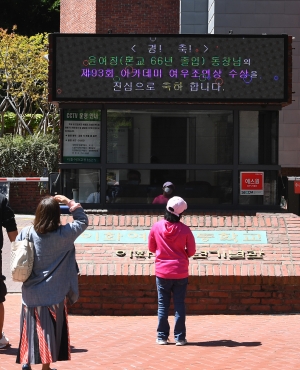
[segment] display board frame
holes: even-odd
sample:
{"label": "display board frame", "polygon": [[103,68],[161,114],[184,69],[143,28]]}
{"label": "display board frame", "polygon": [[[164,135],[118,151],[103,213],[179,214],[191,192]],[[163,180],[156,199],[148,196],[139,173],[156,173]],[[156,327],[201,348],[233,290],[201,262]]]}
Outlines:
{"label": "display board frame", "polygon": [[[49,34],[49,101],[101,102],[177,102],[194,103],[285,103],[289,101],[288,84],[289,80],[288,76],[289,44],[288,35],[196,35],[180,34],[166,35],[158,34],[152,35],[134,34],[62,34]],[[126,79],[128,83],[137,80],[137,71],[133,77],[133,70],[142,72],[150,69],[149,64],[153,55],[157,58],[161,57],[161,62],[166,64],[168,60],[163,51],[166,43],[176,57],[175,68],[183,61],[182,57],[196,58],[199,54],[200,65],[185,69],[173,68],[170,76],[170,68],[153,68],[151,78],[147,79],[152,83],[159,81],[158,89],[154,91],[136,91],[130,94],[133,90],[123,91],[119,94],[115,91],[108,92],[108,87],[116,83],[115,78]],[[143,52],[147,63],[141,69],[129,64],[119,65],[118,75],[113,75],[110,81],[99,76],[100,72],[105,74],[109,68],[99,68],[100,58],[107,56],[106,50],[101,51],[101,57],[97,50],[102,50],[101,45],[119,45],[120,53],[122,41],[127,50],[131,49],[130,55],[134,55],[140,48],[139,41],[143,47]],[[230,66],[221,66],[223,70],[216,65],[209,68],[214,54],[219,53],[221,59],[227,53],[231,59]],[[246,60],[245,55],[249,56],[250,61],[254,54],[254,68],[258,71],[250,70],[251,65],[240,65],[236,75],[232,77],[228,72],[235,71],[233,63],[242,63]],[[189,71],[189,83],[188,88],[191,89],[191,84],[197,81],[198,87],[197,93],[187,89],[186,85],[179,85],[187,82],[187,76],[182,74],[184,70]],[[156,48],[157,54],[145,53],[146,46],[145,40],[153,41]],[[187,46],[186,53],[176,54],[179,50],[174,49],[174,44]],[[95,68],[86,64],[91,62],[91,56],[96,56]],[[233,52],[243,46],[243,50],[240,62],[238,50],[234,56]],[[267,74],[268,68],[263,65],[267,61],[274,70]],[[199,75],[192,81],[192,74],[194,70],[198,70]],[[90,54],[85,48],[85,44],[92,45]],[[225,73],[219,77],[215,74],[220,70]],[[168,91],[169,80],[175,82]],[[92,71],[99,74],[91,78]],[[174,71],[178,71],[176,77],[169,77],[174,75]],[[247,44],[252,45],[248,53]],[[273,48],[278,44],[276,51],[269,49]],[[263,88],[266,80],[268,88]],[[205,70],[210,72],[206,74],[201,73]],[[265,71],[263,75],[259,68]],[[159,80],[166,77],[166,81]],[[157,76],[153,76],[155,70]]]}

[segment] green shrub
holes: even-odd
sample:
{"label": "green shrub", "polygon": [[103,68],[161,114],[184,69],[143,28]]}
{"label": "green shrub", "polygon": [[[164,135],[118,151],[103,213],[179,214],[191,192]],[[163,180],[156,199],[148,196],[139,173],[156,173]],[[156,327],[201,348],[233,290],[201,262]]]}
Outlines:
{"label": "green shrub", "polygon": [[4,135],[4,137],[0,138],[0,156],[1,160],[0,173],[0,177],[13,177],[24,176],[27,172],[32,172],[36,174],[36,176],[43,176],[44,170],[46,167],[49,172],[57,171],[58,167],[59,149],[59,143],[58,136],[47,134],[45,135],[36,135],[23,137],[18,135],[14,136],[12,135]]}

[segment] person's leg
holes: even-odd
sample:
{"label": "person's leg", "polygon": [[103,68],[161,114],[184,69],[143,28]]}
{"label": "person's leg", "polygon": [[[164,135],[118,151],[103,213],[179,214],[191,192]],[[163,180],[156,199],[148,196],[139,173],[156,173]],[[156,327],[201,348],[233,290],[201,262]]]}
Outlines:
{"label": "person's leg", "polygon": [[2,335],[4,320],[4,306],[2,302],[0,304],[0,340],[2,336]]}
{"label": "person's leg", "polygon": [[170,303],[171,295],[172,282],[173,280],[156,277],[156,281],[158,296],[158,316],[157,339],[160,340],[167,340],[169,336],[170,328],[168,320],[168,315]]}
{"label": "person's leg", "polygon": [[0,248],[0,341],[2,337],[2,336],[4,321],[4,306],[3,302],[5,301],[5,297],[7,293],[6,284],[5,286],[4,280],[6,279],[4,275],[2,275],[2,248]]}
{"label": "person's leg", "polygon": [[5,285],[4,281],[5,277],[0,274],[0,348],[3,348],[9,344],[9,340],[3,335],[2,336],[3,331],[4,321],[4,306],[3,302],[5,301],[5,297],[7,293],[6,285]]}
{"label": "person's leg", "polygon": [[188,281],[188,277],[183,279],[178,279],[174,280],[173,289],[173,296],[175,316],[175,320],[174,333],[175,342],[185,341],[186,337],[186,328],[185,321],[186,317],[185,306],[185,299]]}

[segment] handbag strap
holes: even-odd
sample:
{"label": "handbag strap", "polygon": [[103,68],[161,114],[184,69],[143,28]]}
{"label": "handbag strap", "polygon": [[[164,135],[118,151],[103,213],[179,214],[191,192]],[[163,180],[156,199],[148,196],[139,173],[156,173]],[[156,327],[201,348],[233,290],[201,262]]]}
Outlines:
{"label": "handbag strap", "polygon": [[30,230],[32,227],[33,226],[30,226],[27,231],[26,235],[26,239],[29,243],[29,238]]}

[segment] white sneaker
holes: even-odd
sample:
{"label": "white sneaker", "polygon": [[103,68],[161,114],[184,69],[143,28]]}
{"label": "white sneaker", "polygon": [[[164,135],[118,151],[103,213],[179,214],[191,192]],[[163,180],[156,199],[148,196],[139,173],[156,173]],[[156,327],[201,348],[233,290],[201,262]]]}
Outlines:
{"label": "white sneaker", "polygon": [[169,343],[169,339],[165,340],[161,339],[156,339],[156,343],[160,345],[167,345]]}
{"label": "white sneaker", "polygon": [[187,340],[185,338],[184,340],[176,341],[176,346],[183,346],[187,344]]}
{"label": "white sneaker", "polygon": [[0,340],[0,349],[3,348],[5,348],[9,343],[9,339],[5,337],[4,332],[2,332],[2,338]]}

